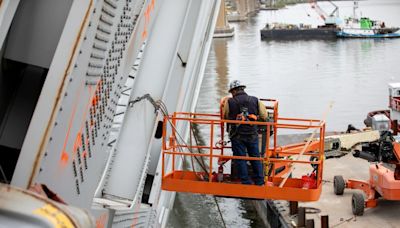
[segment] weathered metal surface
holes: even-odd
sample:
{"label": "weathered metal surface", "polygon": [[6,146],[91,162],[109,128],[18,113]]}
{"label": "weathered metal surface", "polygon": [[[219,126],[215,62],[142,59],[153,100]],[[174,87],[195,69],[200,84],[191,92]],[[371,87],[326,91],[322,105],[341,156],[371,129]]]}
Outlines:
{"label": "weathered metal surface", "polygon": [[88,212],[84,210],[55,202],[31,192],[7,185],[0,184],[0,226],[9,227],[72,227],[95,227],[94,222]]}

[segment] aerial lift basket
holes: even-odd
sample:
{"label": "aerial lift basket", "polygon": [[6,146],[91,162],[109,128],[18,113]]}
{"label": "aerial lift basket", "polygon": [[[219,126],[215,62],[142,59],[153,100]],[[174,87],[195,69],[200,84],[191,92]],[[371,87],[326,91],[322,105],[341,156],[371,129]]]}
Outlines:
{"label": "aerial lift basket", "polygon": [[[226,120],[221,118],[221,114],[209,114],[177,112],[164,117],[164,122],[162,142],[162,189],[170,191],[206,194],[224,197],[260,199],[274,199],[296,201],[317,201],[321,193],[323,165],[325,125],[324,121],[309,119],[283,118],[278,117],[278,101],[269,99],[260,99],[266,103],[271,103],[271,106],[266,105],[270,118],[268,122]],[[261,143],[261,157],[237,156],[232,156],[231,149],[228,142],[224,140],[226,123],[233,124],[253,124],[264,130],[259,137]],[[243,184],[233,178],[234,168],[231,173],[223,171],[230,161],[236,159],[249,160],[258,160],[263,163],[265,179],[265,184],[261,186]],[[302,142],[284,146],[277,146],[277,135],[279,130],[287,131],[291,130],[300,131],[313,131],[319,133],[319,138],[311,139],[307,142]],[[207,137],[203,137],[201,145],[192,145],[196,140],[191,133],[194,128],[207,133]],[[294,168],[301,165],[305,166],[312,171],[302,173],[299,169],[294,172]],[[187,132],[177,132],[177,129],[188,129]],[[192,167],[188,168],[190,161]],[[190,139],[184,141],[185,137]]]}

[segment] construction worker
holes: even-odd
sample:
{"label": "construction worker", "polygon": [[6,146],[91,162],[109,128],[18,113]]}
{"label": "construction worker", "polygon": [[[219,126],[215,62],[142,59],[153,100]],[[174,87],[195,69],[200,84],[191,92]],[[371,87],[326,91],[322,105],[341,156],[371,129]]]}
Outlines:
{"label": "construction worker", "polygon": [[[222,112],[224,119],[234,120],[255,121],[265,121],[267,118],[267,112],[264,104],[257,98],[253,96],[250,96],[243,90],[247,87],[238,80],[233,80],[229,86],[229,91],[232,95],[232,98],[225,99]],[[228,124],[228,131],[232,146],[233,156],[246,156],[246,152],[250,157],[260,157],[258,141],[257,125],[243,124]],[[246,160],[235,159],[234,162],[236,166],[237,172],[242,184],[253,184],[253,182],[257,185],[263,185],[264,183],[263,167],[261,161],[250,161],[253,171],[253,181],[248,176],[247,164]]]}

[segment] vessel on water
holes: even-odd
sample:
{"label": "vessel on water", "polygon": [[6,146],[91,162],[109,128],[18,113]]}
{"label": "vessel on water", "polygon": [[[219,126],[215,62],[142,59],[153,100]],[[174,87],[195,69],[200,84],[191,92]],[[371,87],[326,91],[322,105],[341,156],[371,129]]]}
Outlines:
{"label": "vessel on water", "polygon": [[353,7],[353,16],[345,19],[343,23],[339,18],[338,11],[338,7],[333,2],[329,1],[335,8],[333,12],[329,14],[329,15],[320,8],[316,1],[311,1],[310,3],[312,8],[318,13],[320,17],[324,20],[325,24],[317,27],[318,28],[312,28],[309,26],[301,24],[297,25],[293,24],[278,24],[280,23],[267,24],[261,31],[261,39],[265,40],[272,39],[278,40],[280,39],[284,40],[291,39],[325,39],[348,38],[400,38],[400,33],[396,32],[400,29],[397,27],[389,27],[382,21],[373,20],[367,17],[358,18],[356,15],[356,11],[359,2],[355,1]]}
{"label": "vessel on water", "polygon": [[340,38],[396,38],[400,37],[400,33],[395,33],[400,29],[397,27],[389,27],[382,21],[373,20],[368,17],[357,17],[356,10],[358,7],[358,1],[354,1],[353,8],[353,16],[348,18],[344,20],[344,24],[341,27],[340,31],[338,31],[337,36]]}
{"label": "vessel on water", "polygon": [[337,33],[337,36],[341,38],[400,38],[400,33],[395,33],[400,29],[397,27],[386,27],[385,22],[376,21],[371,19],[367,17],[364,17],[359,19],[355,18],[349,18],[345,20],[345,23]]}
{"label": "vessel on water", "polygon": [[324,24],[312,29],[311,25],[305,25],[301,23],[299,25],[293,24],[267,23],[265,27],[260,31],[262,40],[297,40],[301,39],[305,40],[316,39],[324,39],[328,40],[337,38],[337,32],[339,31],[339,27],[337,26],[339,22],[338,15],[338,7],[331,1],[328,2],[334,6],[334,10],[329,14],[320,8],[315,0],[310,2],[311,8],[315,10],[319,16],[324,22]]}
{"label": "vessel on water", "polygon": [[288,24],[280,24],[277,23],[273,24],[267,24],[261,31],[261,40],[297,40],[301,39],[305,40],[316,39],[322,39],[327,40],[332,39],[336,39],[336,35],[339,30],[336,26],[321,26],[317,28],[312,28],[311,26],[302,24],[298,25]]}

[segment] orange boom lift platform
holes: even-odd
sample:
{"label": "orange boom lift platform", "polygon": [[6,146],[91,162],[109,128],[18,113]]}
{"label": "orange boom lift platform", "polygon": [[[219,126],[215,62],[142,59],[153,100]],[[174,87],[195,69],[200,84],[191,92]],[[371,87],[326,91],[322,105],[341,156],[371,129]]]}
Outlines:
{"label": "orange boom lift platform", "polygon": [[[164,123],[162,143],[162,189],[169,191],[206,194],[224,197],[230,197],[260,199],[276,199],[294,201],[317,201],[321,195],[324,149],[325,121],[310,119],[284,118],[278,117],[278,101],[270,99],[259,99],[265,102],[270,118],[269,122],[225,120],[221,118],[221,114],[210,114],[177,112],[164,118]],[[259,136],[264,143],[261,157],[237,156],[231,156],[231,148],[225,140],[225,123],[236,124],[248,124],[257,125],[264,130]],[[225,172],[224,168],[233,159],[252,160],[259,160],[264,164],[265,176],[265,185],[261,186],[253,185],[246,185],[234,180],[230,172]],[[319,132],[319,138],[311,140],[312,137],[306,142],[283,146],[279,146],[277,142],[278,131],[286,131],[295,130],[296,133],[313,131],[313,135]],[[198,145],[192,145],[193,139],[192,131],[194,127],[208,133],[207,140]],[[312,173],[303,173],[296,178],[293,171],[295,166],[306,165],[312,167]],[[179,159],[186,163],[192,161],[191,169],[185,169]],[[185,143],[181,135],[189,136],[189,144]],[[177,132],[178,127],[189,130],[186,132]],[[296,171],[297,176],[299,171]]]}

